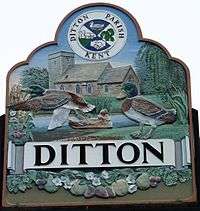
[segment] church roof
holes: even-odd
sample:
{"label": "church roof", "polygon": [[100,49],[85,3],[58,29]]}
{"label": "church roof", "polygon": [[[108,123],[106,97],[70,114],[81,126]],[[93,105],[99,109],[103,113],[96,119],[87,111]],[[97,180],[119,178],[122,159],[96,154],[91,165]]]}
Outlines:
{"label": "church roof", "polygon": [[67,70],[67,74],[63,77],[64,78],[60,80],[56,83],[78,82],[93,81],[98,81],[98,80],[106,68],[111,68],[111,66],[109,62],[103,62],[99,63],[88,63],[76,64],[71,68]]}
{"label": "church roof", "polygon": [[104,72],[100,77],[98,83],[102,84],[109,83],[116,83],[123,82],[125,77],[130,69],[132,69],[131,65],[127,65],[129,66],[122,66],[114,68],[109,69],[109,71],[104,71]]}
{"label": "church roof", "polygon": [[98,84],[118,83],[122,83],[124,80],[126,76],[129,71],[132,71],[135,76],[137,77],[131,65],[117,67],[113,68],[109,62],[103,62],[99,63],[88,63],[76,64],[71,68],[67,69],[67,74],[60,80],[55,83],[65,83],[78,82],[82,82],[97,81]]}

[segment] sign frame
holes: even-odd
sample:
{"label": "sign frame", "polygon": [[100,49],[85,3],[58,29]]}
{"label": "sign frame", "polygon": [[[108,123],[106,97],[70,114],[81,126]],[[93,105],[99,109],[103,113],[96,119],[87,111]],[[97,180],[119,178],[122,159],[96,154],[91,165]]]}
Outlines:
{"label": "sign frame", "polygon": [[[197,195],[195,174],[195,149],[194,142],[193,125],[192,116],[191,93],[191,83],[189,70],[185,63],[179,59],[172,57],[166,48],[161,44],[153,40],[145,38],[143,36],[139,25],[135,18],[125,9],[115,5],[106,3],[96,3],[92,4],[87,4],[77,8],[68,14],[61,22],[57,29],[54,41],[48,42],[38,47],[30,53],[26,60],[18,63],[12,67],[7,76],[6,101],[7,106],[9,102],[8,95],[9,97],[9,80],[10,76],[15,69],[20,66],[29,64],[29,61],[34,54],[35,53],[46,46],[57,45],[58,32],[61,28],[66,20],[73,14],[81,10],[89,7],[104,6],[108,6],[119,10],[128,15],[134,23],[136,27],[139,39],[139,41],[142,41],[154,44],[162,49],[167,55],[169,59],[177,62],[183,66],[185,70],[187,85],[188,94],[189,126],[189,137],[192,142],[190,142],[192,166],[193,177],[192,181],[193,191],[193,196],[181,202],[190,203],[195,203],[197,200]],[[102,205],[102,201],[91,201],[87,200],[79,203],[72,203],[68,202],[68,204],[64,203],[60,204],[53,204],[49,205],[48,203],[41,203],[37,205],[35,203],[31,203],[22,205],[24,207],[32,207],[43,206],[47,207],[56,206],[67,206],[72,207],[77,206],[103,206],[108,205],[112,206],[110,202],[104,201],[104,204]],[[8,148],[7,144],[4,144],[4,161],[3,180],[3,194],[2,199],[3,207],[13,207],[5,201],[6,197],[6,176],[7,168],[6,170],[8,155]],[[145,204],[145,205],[152,204],[164,204],[169,203],[175,205],[181,203],[176,201],[160,200],[156,201],[148,200],[140,200],[130,205],[134,205]],[[7,132],[8,128],[7,129],[8,123],[8,109],[6,109],[5,132],[5,136],[4,143],[8,140]],[[115,201],[115,205],[129,205],[128,201],[124,201],[120,200]]]}

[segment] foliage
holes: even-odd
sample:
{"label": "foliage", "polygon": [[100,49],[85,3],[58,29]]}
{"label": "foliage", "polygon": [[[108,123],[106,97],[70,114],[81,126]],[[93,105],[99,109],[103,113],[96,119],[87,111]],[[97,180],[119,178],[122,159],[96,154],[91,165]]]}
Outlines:
{"label": "foliage", "polygon": [[13,193],[17,193],[19,191],[24,192],[28,189],[31,189],[33,185],[33,181],[29,175],[29,174],[26,173],[22,175],[8,175],[7,178],[7,187],[9,192]]}
{"label": "foliage", "polygon": [[33,138],[31,129],[34,127],[35,127],[34,124],[32,114],[31,112],[17,111],[10,111],[8,126],[8,133],[9,141],[11,141],[17,145],[25,145],[23,144],[29,141],[33,141]]}
{"label": "foliage", "polygon": [[183,66],[177,62],[170,60],[166,54],[162,49],[155,45],[150,43],[144,43],[139,50],[136,57],[135,62],[135,66],[138,74],[141,80],[141,90],[142,94],[158,94],[165,93],[167,89],[171,89],[171,84],[183,90],[186,90],[185,72]]}
{"label": "foliage", "polygon": [[128,97],[133,97],[137,95],[138,93],[138,91],[136,85],[130,82],[126,82],[128,83],[123,84],[122,89],[123,90],[127,93]]}
{"label": "foliage", "polygon": [[141,168],[135,167],[137,168],[125,168],[105,170],[91,170],[89,169],[84,171],[80,170],[67,169],[59,172],[50,172],[39,170],[29,170],[22,175],[14,175],[12,174],[7,176],[7,188],[10,193],[16,193],[19,191],[24,192],[28,189],[32,188],[34,184],[36,186],[41,190],[42,189],[48,192],[55,192],[61,187],[69,191],[70,191],[74,184],[79,184],[79,187],[83,185],[96,187],[100,186],[107,187],[111,185],[117,181],[122,180],[130,187],[135,185],[137,178],[144,173],[148,174],[150,179],[151,176],[159,176],[164,185],[169,186],[176,185],[178,182],[182,183],[190,181],[192,178],[192,172],[190,168],[185,168],[181,170],[177,170],[173,167],[151,167]]}
{"label": "foliage", "polygon": [[107,109],[109,113],[111,111],[112,107],[112,98],[108,97],[87,97],[85,98],[87,102],[93,104],[91,105],[95,105],[95,108],[92,113],[96,114],[100,114],[98,113],[103,109]]}
{"label": "foliage", "polygon": [[[156,139],[156,138],[160,139],[164,138],[163,139],[167,138],[175,140],[181,140],[184,136],[188,135],[189,127],[188,129],[188,124],[179,124],[177,121],[177,123],[161,125],[162,126],[157,127],[153,134],[151,138]],[[90,135],[94,135],[100,138],[102,138],[104,139],[108,137],[111,139],[117,139],[115,138],[127,140],[128,139],[132,139],[130,135],[133,133],[137,132],[139,130],[139,126],[137,126],[133,125],[135,126],[122,127],[118,128],[106,129],[96,131],[93,133],[88,134]],[[144,126],[143,130],[145,134],[150,128],[150,126]]]}
{"label": "foliage", "polygon": [[103,109],[107,109],[110,113],[121,113],[121,107],[122,101],[117,100],[115,97],[104,97],[106,96],[98,97],[94,97],[86,96],[85,99],[87,102],[92,104],[96,106],[96,107],[93,112],[94,115],[99,114],[98,112]]}
{"label": "foliage", "polygon": [[171,104],[171,107],[175,108],[177,113],[177,117],[178,121],[182,124],[186,124],[188,121],[188,112],[187,99],[187,95],[184,90],[179,89],[172,85],[172,88],[174,89],[168,90],[168,92],[166,94],[167,101]]}
{"label": "foliage", "polygon": [[21,83],[24,88],[28,88],[34,84],[34,85],[38,85],[42,87],[47,88],[49,87],[49,77],[48,72],[46,68],[34,67],[30,67],[32,68],[25,69],[23,72]]}
{"label": "foliage", "polygon": [[114,30],[111,28],[106,31],[104,31],[100,34],[101,38],[105,39],[107,41],[112,41],[113,42],[115,40],[113,36],[114,36]]}
{"label": "foliage", "polygon": [[14,104],[27,99],[27,95],[26,94],[22,92],[22,88],[21,84],[14,84],[11,88],[9,96],[9,102],[10,104]]}
{"label": "foliage", "polygon": [[156,176],[160,176],[162,179],[163,183],[167,186],[172,186],[178,184],[178,182],[182,183],[187,182],[192,179],[192,173],[191,169],[186,167],[180,170],[177,170],[173,167],[156,167],[154,168],[152,167],[147,170],[147,172],[151,175]]}

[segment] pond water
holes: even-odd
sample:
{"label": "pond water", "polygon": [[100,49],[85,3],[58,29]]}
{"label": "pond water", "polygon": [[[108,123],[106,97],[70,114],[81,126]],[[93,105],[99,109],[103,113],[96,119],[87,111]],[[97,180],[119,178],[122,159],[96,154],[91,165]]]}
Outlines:
{"label": "pond water", "polygon": [[[121,114],[115,114],[111,116],[111,119],[113,124],[113,128],[117,128],[131,126],[136,124],[137,123],[133,121],[126,117],[125,115]],[[38,115],[34,117],[34,121],[36,128],[42,128],[47,129],[51,118],[53,116],[50,114],[47,114],[43,115]],[[67,124],[69,123],[66,123],[62,126],[66,128],[72,128]]]}
{"label": "pond water", "polygon": [[[42,115],[37,115],[34,117],[34,121],[35,127],[32,131],[33,131],[34,140],[37,141],[47,141],[59,139],[72,137],[90,134],[95,132],[97,130],[105,130],[103,129],[78,129],[74,129],[69,126],[67,122],[60,128],[56,128],[55,130],[49,131],[48,130],[48,126],[52,115],[50,114],[44,114]],[[131,120],[124,115],[122,114],[115,114],[111,116],[111,119],[113,124],[113,128],[127,127],[136,125],[137,123]]]}

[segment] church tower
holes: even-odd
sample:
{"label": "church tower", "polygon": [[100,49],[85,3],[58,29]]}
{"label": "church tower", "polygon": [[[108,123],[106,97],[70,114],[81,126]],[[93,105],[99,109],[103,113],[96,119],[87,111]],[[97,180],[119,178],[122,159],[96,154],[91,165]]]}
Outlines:
{"label": "church tower", "polygon": [[55,88],[55,87],[54,83],[59,80],[63,78],[67,73],[68,69],[74,66],[75,62],[74,57],[74,53],[70,52],[62,51],[54,53],[48,55],[48,63],[49,81],[49,88]]}

